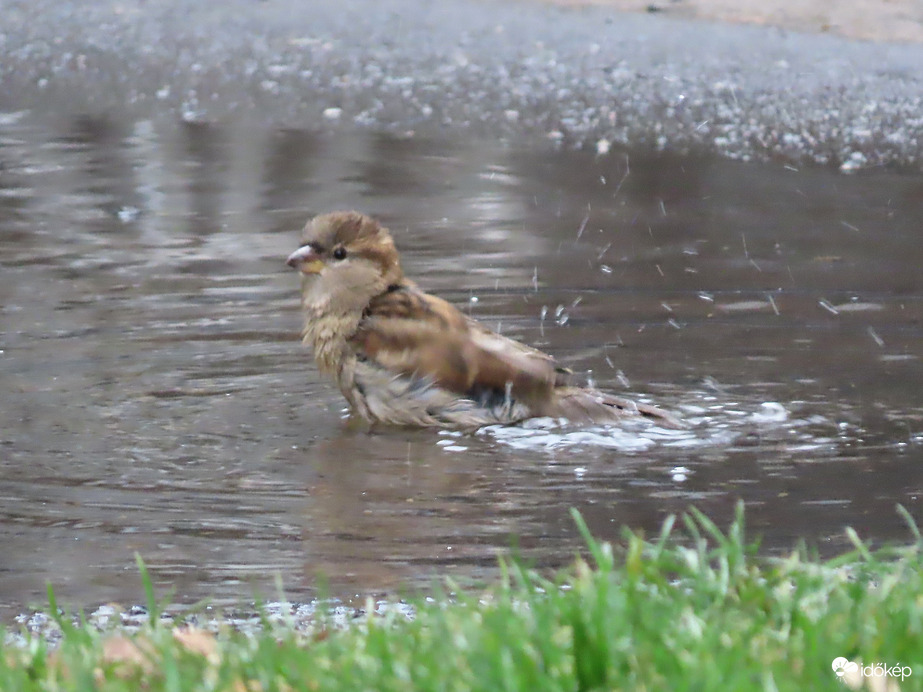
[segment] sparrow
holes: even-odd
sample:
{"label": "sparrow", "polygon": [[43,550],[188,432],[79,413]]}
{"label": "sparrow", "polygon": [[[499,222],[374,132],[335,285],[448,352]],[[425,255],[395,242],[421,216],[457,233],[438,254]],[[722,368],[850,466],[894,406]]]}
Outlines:
{"label": "sparrow", "polygon": [[340,211],[314,216],[303,229],[303,244],[287,257],[286,264],[300,273],[304,343],[311,346],[319,372],[334,377],[352,412],[369,423],[471,429],[493,424],[514,424],[533,417],[565,418],[574,423],[610,424],[626,417],[644,417],[670,427],[685,427],[677,418],[654,406],[641,404],[571,384],[571,373],[545,353],[487,329],[443,299],[424,292],[402,272],[399,255],[389,230],[372,218],[356,211]]}

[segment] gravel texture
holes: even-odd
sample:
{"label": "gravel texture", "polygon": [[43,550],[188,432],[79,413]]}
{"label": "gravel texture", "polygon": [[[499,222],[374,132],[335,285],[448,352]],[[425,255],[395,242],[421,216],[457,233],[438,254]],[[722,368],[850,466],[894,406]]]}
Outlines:
{"label": "gravel texture", "polygon": [[420,134],[450,133],[594,147],[602,153],[619,144],[678,150],[710,150],[735,159],[811,161],[855,171],[888,163],[919,171],[923,157],[923,45],[858,42],[831,36],[796,34],[773,28],[724,25],[613,11],[604,7],[569,8],[537,3],[476,0],[333,0],[200,3],[189,0],[107,3],[32,0],[0,3],[3,21],[0,31],[0,109],[42,117],[83,111],[135,118],[181,117],[191,121],[243,117],[275,126],[323,129],[361,127]]}

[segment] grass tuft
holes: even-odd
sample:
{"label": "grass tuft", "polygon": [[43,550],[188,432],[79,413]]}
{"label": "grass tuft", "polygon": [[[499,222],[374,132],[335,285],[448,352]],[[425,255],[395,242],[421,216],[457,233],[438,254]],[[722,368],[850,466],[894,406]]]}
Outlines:
{"label": "grass tuft", "polygon": [[780,690],[846,690],[831,665],[838,656],[870,666],[902,667],[901,679],[889,674],[875,683],[869,676],[848,680],[851,688],[923,690],[923,540],[908,511],[898,508],[911,529],[912,544],[873,551],[851,531],[852,551],[831,561],[819,561],[802,547],[777,560],[758,556],[756,542],[746,542],[743,506],[725,532],[696,509],[683,516],[679,533],[671,516],[652,542],[628,530],[617,547],[594,539],[578,512],[571,512],[585,543],[587,559],[578,557],[568,570],[549,577],[516,560],[502,561],[499,583],[482,593],[458,592],[454,597],[418,602],[413,619],[391,610],[380,616],[369,614],[357,625],[339,630],[322,616],[309,636],[264,616],[263,629],[254,635],[158,625],[162,610],[143,562],[138,557],[151,623],[135,635],[101,634],[85,622],[75,625],[61,613],[49,587],[49,610],[63,634],[54,651],[39,637],[0,650],[0,690],[226,690],[237,692],[280,690]]}

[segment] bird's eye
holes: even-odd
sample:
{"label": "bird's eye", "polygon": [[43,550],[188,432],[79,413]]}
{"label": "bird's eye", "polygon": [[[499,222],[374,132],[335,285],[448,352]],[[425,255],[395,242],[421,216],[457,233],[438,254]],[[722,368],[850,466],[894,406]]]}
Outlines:
{"label": "bird's eye", "polygon": [[339,260],[345,259],[347,255],[347,251],[342,247],[338,247],[333,250],[332,256],[333,254],[334,259]]}

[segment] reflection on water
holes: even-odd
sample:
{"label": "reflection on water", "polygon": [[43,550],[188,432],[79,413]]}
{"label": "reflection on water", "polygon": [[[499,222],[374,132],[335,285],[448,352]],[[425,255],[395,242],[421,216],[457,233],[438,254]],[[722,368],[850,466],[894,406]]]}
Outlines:
{"label": "reflection on water", "polygon": [[[667,514],[694,504],[720,520],[729,518],[736,498],[747,500],[749,525],[769,549],[787,548],[801,535],[824,550],[842,548],[845,523],[876,541],[906,536],[894,503],[921,517],[923,258],[918,229],[923,213],[923,179],[886,173],[857,177],[640,152],[593,155],[519,151],[488,142],[424,141],[354,133],[337,136],[192,123],[161,130],[152,124],[77,117],[56,128],[4,116],[0,124],[0,608],[16,610],[43,597],[46,579],[73,605],[140,600],[133,553],[143,555],[157,581],[186,603],[210,595],[218,604],[273,592],[276,573],[293,597],[311,597],[322,572],[336,595],[376,593],[429,584],[439,574],[467,582],[496,574],[496,555],[512,544],[541,566],[565,563],[580,545],[567,508],[578,507],[599,536],[614,537],[621,523],[653,531]],[[658,402],[691,420],[692,431],[568,429],[549,421],[467,435],[346,428],[336,387],[319,379],[298,339],[297,282],[282,264],[308,214],[351,206],[381,217],[394,231],[410,275],[504,333],[541,346],[602,387]]]}

